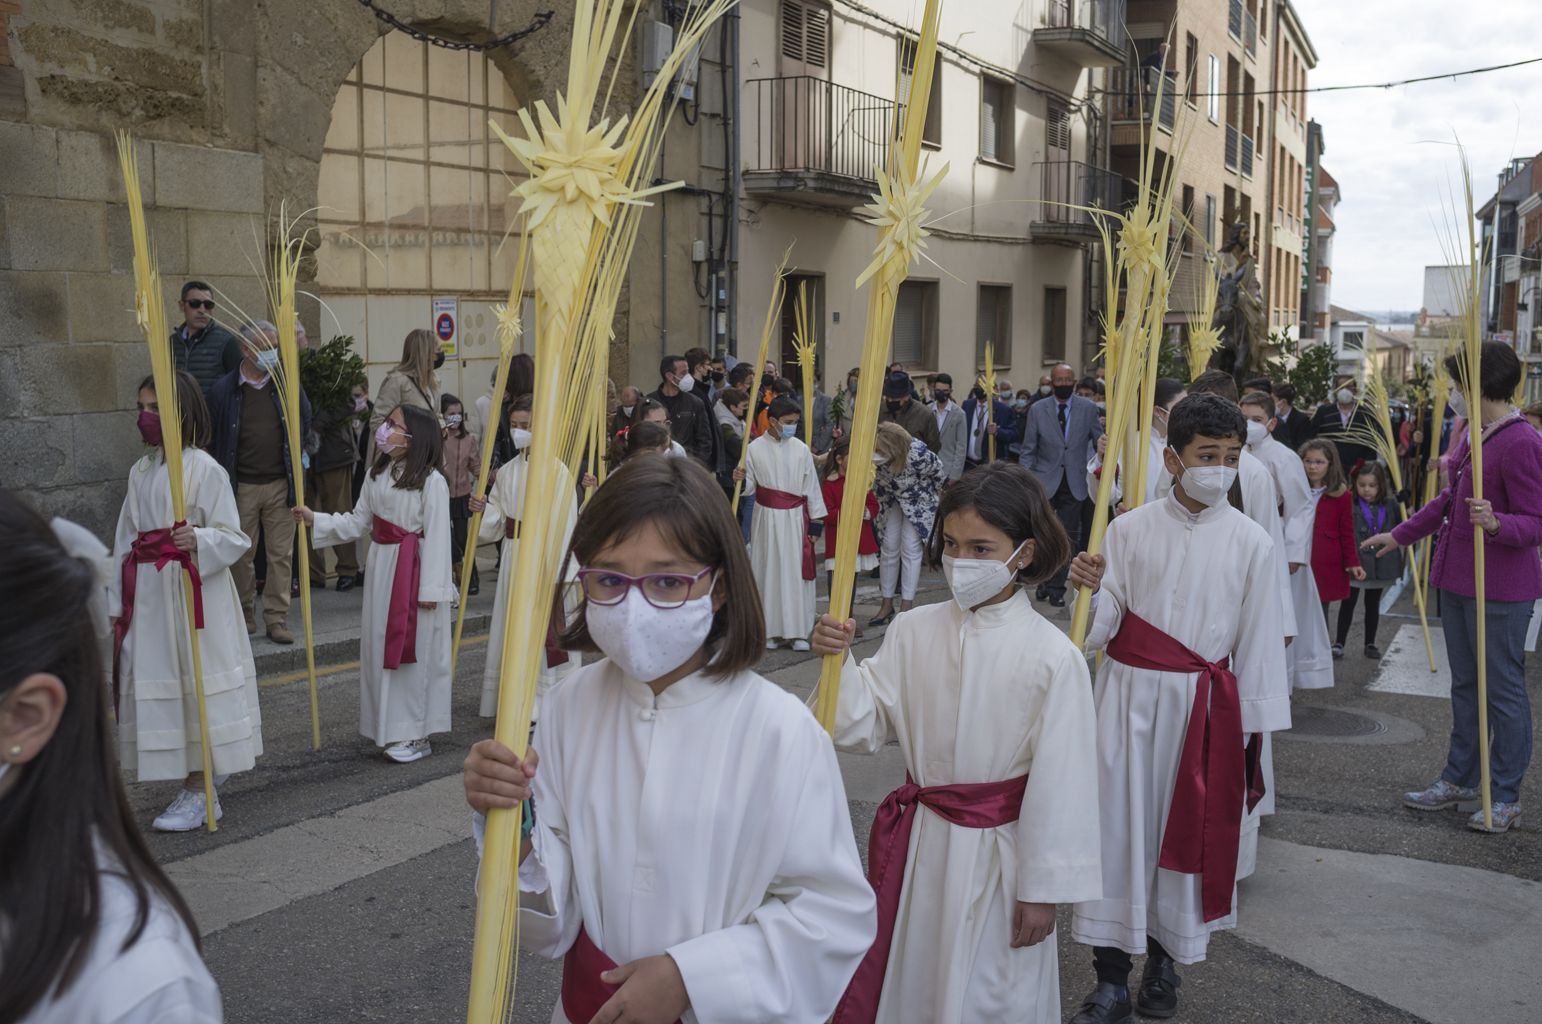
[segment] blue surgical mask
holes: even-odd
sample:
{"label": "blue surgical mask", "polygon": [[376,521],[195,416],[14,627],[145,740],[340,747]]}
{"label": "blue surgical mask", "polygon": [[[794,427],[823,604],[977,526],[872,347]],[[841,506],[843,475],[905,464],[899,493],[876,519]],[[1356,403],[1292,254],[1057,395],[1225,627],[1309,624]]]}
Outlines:
{"label": "blue surgical mask", "polygon": [[280,362],[280,354],[277,349],[269,349],[256,352],[254,358],[255,363],[264,373],[271,374]]}
{"label": "blue surgical mask", "polygon": [[781,429],[781,435],[783,439],[791,439],[795,437],[798,429],[796,424],[784,424]]}

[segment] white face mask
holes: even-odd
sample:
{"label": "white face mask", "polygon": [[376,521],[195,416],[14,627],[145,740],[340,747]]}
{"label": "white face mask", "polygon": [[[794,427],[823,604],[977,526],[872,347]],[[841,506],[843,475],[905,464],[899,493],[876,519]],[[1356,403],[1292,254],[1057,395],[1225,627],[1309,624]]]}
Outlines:
{"label": "white face mask", "polygon": [[1047,384],[1041,384],[1037,392],[1042,396],[1048,396],[1053,390],[1051,385]]}
{"label": "white face mask", "polygon": [[1179,480],[1186,495],[1208,507],[1214,507],[1224,501],[1239,472],[1235,467],[1217,466],[1191,467],[1184,466]]}
{"label": "white face mask", "polygon": [[1339,389],[1336,393],[1335,397],[1338,404],[1347,406],[1353,404],[1354,400],[1354,395],[1349,389]]}
{"label": "white face mask", "polygon": [[677,388],[683,392],[691,392],[696,382],[693,376],[687,373],[684,377],[680,378],[676,384]]}
{"label": "white face mask", "polygon": [[1452,391],[1449,396],[1448,400],[1448,404],[1455,416],[1466,418],[1468,415],[1468,409],[1463,394],[1457,391]]}
{"label": "white face mask", "polygon": [[586,605],[585,616],[590,635],[599,649],[630,678],[643,682],[652,682],[672,672],[693,657],[706,641],[714,619],[713,599],[711,592],[674,609],[659,609],[650,604],[638,589],[633,586],[621,602],[613,606]]}
{"label": "white face mask", "polygon": [[633,414],[635,406],[621,406],[620,410],[626,418],[630,418]]}
{"label": "white face mask", "polygon": [[1250,419],[1247,423],[1247,444],[1249,448],[1255,448],[1262,443],[1268,436],[1267,425]]}
{"label": "white face mask", "polygon": [[463,421],[463,417],[462,414],[451,414],[446,417],[446,425],[453,428],[459,427]]}
{"label": "white face mask", "polygon": [[520,428],[512,428],[510,432],[511,440],[513,445],[516,450],[522,450],[528,448],[532,442],[533,437],[532,433],[528,430]]}
{"label": "white face mask", "polygon": [[959,559],[944,555],[942,559],[943,571],[957,604],[965,611],[969,611],[1001,593],[1012,581],[1018,570],[1018,557],[1029,542],[1025,541],[1004,561],[989,559]]}

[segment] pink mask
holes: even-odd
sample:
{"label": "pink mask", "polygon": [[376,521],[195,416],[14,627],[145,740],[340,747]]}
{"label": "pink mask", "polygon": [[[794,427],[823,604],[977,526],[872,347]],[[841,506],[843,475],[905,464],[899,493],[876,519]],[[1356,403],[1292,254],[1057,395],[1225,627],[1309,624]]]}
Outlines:
{"label": "pink mask", "polygon": [[[392,441],[392,436],[397,429],[387,420],[381,424],[377,429],[374,436],[376,450],[386,453],[392,453],[406,446]],[[402,433],[403,440],[410,440],[410,435]]]}

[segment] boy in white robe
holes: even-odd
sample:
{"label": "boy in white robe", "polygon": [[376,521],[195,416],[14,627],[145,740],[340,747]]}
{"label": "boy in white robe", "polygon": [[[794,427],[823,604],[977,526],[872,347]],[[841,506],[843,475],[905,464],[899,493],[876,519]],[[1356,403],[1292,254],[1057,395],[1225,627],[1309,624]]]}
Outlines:
{"label": "boy in white robe", "polygon": [[[229,570],[252,543],[242,532],[234,494],[223,467],[197,444],[207,443],[209,418],[199,387],[189,379],[177,387],[184,427],[182,453],[186,525],[175,529],[154,381],[147,379],[139,390],[140,431],[152,449],[132,467],[115,534],[113,557],[115,567],[106,592],[116,640],[115,680],[121,765],[136,772],[139,782],[183,779],[183,790],[153,824],[159,831],[190,831],[207,825],[201,742],[184,591],[186,572],[174,559],[185,556],[198,573],[204,627],[199,630],[200,662],[215,778],[252,769],[263,750],[256,673],[237,590]],[[220,821],[223,813],[217,795],[213,815]]]}
{"label": "boy in white robe", "polygon": [[[839,749],[872,754],[897,739],[907,766],[907,784],[886,800],[872,826],[868,872],[881,901],[879,937],[837,1012],[835,1024],[970,1024],[977,1021],[1059,1024],[1061,1009],[1054,905],[1097,898],[1102,891],[1097,820],[1089,811],[1097,802],[1095,719],[1085,658],[1058,628],[1038,613],[1021,587],[1048,579],[1070,555],[1070,542],[1037,481],[1017,463],[998,462],[972,470],[944,494],[930,548],[948,577],[955,599],[899,614],[876,655],[859,663],[847,656],[841,678],[835,734]],[[827,614],[814,631],[814,649],[823,656],[847,652],[856,622],[842,624]],[[903,815],[913,815],[907,842]]]}
{"label": "boy in white robe", "polygon": [[749,444],[745,468],[734,472],[744,480],[744,495],[755,496],[750,547],[750,558],[766,618],[767,646],[771,650],[788,641],[794,651],[809,651],[808,635],[816,617],[816,567],[810,523],[822,521],[827,513],[813,455],[796,433],[801,412],[795,400],[780,395],[769,405],[770,424],[766,433]]}
{"label": "boy in white robe", "polygon": [[1165,462],[1177,482],[1167,497],[1117,518],[1109,527],[1101,556],[1079,555],[1072,564],[1072,580],[1095,591],[1087,647],[1107,649],[1096,683],[1104,898],[1074,908],[1073,938],[1093,947],[1098,982],[1072,1024],[1102,1024],[1127,1018],[1131,1005],[1128,983],[1132,954],[1149,953],[1137,1003],[1143,1015],[1171,1016],[1177,1011],[1177,964],[1203,960],[1211,931],[1235,926],[1235,881],[1242,820],[1251,799],[1247,737],[1289,727],[1289,693],[1279,649],[1280,594],[1268,534],[1226,502],[1245,439],[1245,423],[1236,405],[1214,395],[1191,395],[1172,410]]}

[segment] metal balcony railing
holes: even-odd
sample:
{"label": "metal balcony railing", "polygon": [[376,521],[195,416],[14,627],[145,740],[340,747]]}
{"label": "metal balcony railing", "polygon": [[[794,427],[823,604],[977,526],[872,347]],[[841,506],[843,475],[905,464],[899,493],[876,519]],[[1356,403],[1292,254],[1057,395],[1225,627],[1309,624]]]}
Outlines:
{"label": "metal balcony railing", "polygon": [[1132,121],[1149,122],[1156,99],[1158,76],[1165,73],[1166,80],[1163,86],[1159,114],[1161,126],[1171,131],[1176,123],[1178,79],[1175,71],[1158,72],[1155,68],[1144,67],[1136,68],[1122,67],[1111,70],[1109,78],[1109,98],[1110,116],[1113,121]]}
{"label": "metal balcony railing", "polygon": [[1236,126],[1227,123],[1225,133],[1225,151],[1224,158],[1227,169],[1235,171],[1239,169],[1239,156],[1241,133]]}
{"label": "metal balcony railing", "polygon": [[871,182],[877,167],[886,166],[889,142],[893,131],[897,105],[891,100],[810,76],[746,80],[744,99],[747,109],[744,150],[747,171],[814,172]]}
{"label": "metal balcony railing", "polygon": [[1125,20],[1126,0],[1049,0],[1046,27],[1053,29],[1078,28],[1087,30],[1116,45],[1121,44]]}
{"label": "metal balcony railing", "polygon": [[1243,37],[1244,19],[1244,7],[1243,0],[1229,0],[1228,23],[1228,33],[1240,43]]}
{"label": "metal balcony railing", "polygon": [[1241,134],[1240,141],[1241,173],[1247,177],[1252,177],[1253,173],[1255,153],[1255,144],[1252,138],[1246,134]]}
{"label": "metal balcony railing", "polygon": [[1095,228],[1095,215],[1080,207],[1119,211],[1121,202],[1122,180],[1116,172],[1081,161],[1048,161],[1039,163],[1041,178],[1041,203],[1034,221],[1072,227],[1086,226],[1090,231]]}
{"label": "metal balcony railing", "polygon": [[1251,11],[1244,11],[1244,26],[1243,39],[1247,54],[1256,56],[1258,43],[1257,18]]}

